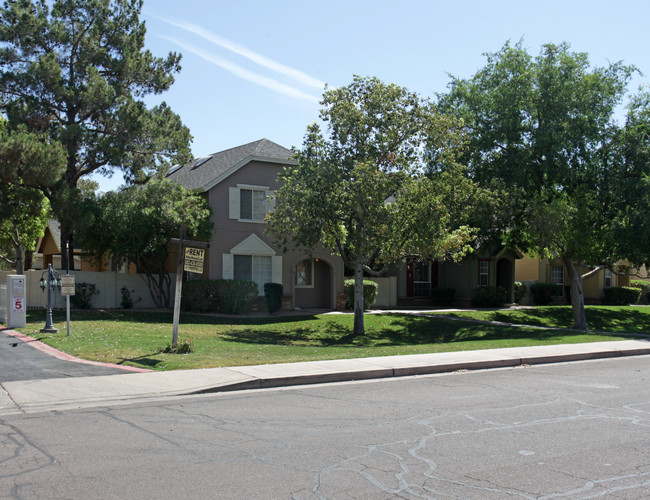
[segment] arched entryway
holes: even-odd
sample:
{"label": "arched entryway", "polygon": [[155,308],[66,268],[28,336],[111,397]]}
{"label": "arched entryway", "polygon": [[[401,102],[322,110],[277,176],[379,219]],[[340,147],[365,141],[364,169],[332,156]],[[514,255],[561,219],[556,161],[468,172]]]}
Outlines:
{"label": "arched entryway", "polygon": [[332,290],[333,270],[330,264],[321,258],[314,258],[306,257],[296,262],[292,269],[292,273],[295,303],[295,307],[300,308],[325,308],[330,309],[334,307],[332,295]]}
{"label": "arched entryway", "polygon": [[514,264],[510,259],[502,258],[497,261],[496,272],[496,285],[506,289],[506,302],[513,302],[514,271]]}

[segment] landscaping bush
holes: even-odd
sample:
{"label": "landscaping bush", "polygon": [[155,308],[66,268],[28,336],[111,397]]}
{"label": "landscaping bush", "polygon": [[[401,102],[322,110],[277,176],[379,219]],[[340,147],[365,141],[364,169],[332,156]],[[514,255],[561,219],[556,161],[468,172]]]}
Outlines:
{"label": "landscaping bush", "polygon": [[183,311],[194,312],[214,312],[230,314],[242,314],[248,312],[258,297],[258,288],[255,282],[244,280],[195,280],[187,282],[183,285],[181,306]]}
{"label": "landscaping bush", "polygon": [[534,304],[539,305],[547,305],[551,303],[555,297],[561,294],[562,290],[562,286],[558,284],[541,282],[531,284],[531,292]]}
{"label": "landscaping bush", "polygon": [[92,309],[92,297],[100,293],[96,288],[94,283],[78,282],[75,287],[75,294],[70,296],[71,307],[79,309]]}
{"label": "landscaping bush", "polygon": [[485,286],[475,288],[473,299],[472,297],[472,306],[479,308],[499,308],[505,305],[507,293],[503,287]]}
{"label": "landscaping bush", "polygon": [[648,304],[650,301],[650,282],[642,280],[631,280],[631,287],[641,288],[642,292],[640,300],[640,303],[644,304]]}
{"label": "landscaping bush", "polygon": [[516,303],[520,303],[526,294],[527,289],[527,285],[524,283],[519,281],[515,281],[514,284],[514,299]]}
{"label": "landscaping bush", "polygon": [[642,292],[641,288],[631,287],[611,287],[603,289],[604,295],[603,303],[606,305],[619,305],[638,304]]}
{"label": "landscaping bush", "polygon": [[247,313],[258,298],[258,287],[256,283],[252,281],[242,280],[217,280],[219,283],[217,298],[217,311],[229,314],[242,314]]}
{"label": "landscaping bush", "polygon": [[194,312],[201,313],[216,312],[215,300],[217,292],[216,280],[201,279],[189,281],[183,284],[182,290],[181,309],[187,312]]}
{"label": "landscaping bush", "polygon": [[135,291],[134,289],[130,290],[125,286],[123,286],[120,291],[121,291],[122,300],[121,301],[121,307],[124,309],[133,309],[134,304],[142,300],[141,298],[134,300],[132,295]]}
{"label": "landscaping bush", "polygon": [[[368,280],[363,280],[364,298],[364,310],[369,308],[375,301],[378,290],[378,285],[376,282]],[[346,297],[346,302],[345,309],[353,309],[354,305],[354,279],[350,279],[344,281],[344,289]]]}
{"label": "landscaping bush", "polygon": [[281,309],[282,304],[283,288],[282,284],[276,283],[264,283],[264,293],[267,306],[269,313],[273,314]]}
{"label": "landscaping bush", "polygon": [[452,303],[455,297],[455,289],[451,288],[441,288],[435,287],[431,289],[431,297],[433,305],[444,307],[449,307]]}

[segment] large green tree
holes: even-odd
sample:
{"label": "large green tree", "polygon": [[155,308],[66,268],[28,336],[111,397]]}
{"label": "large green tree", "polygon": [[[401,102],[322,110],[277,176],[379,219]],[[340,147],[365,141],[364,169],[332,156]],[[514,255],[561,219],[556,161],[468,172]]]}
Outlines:
{"label": "large green tree", "polygon": [[173,74],[179,71],[180,56],[172,52],[165,58],[156,57],[144,49],[145,25],[139,20],[142,0],[6,0],[0,11],[0,110],[8,119],[11,129],[26,125],[30,131],[45,133],[62,146],[67,156],[66,167],[55,183],[41,188],[48,199],[61,226],[63,243],[72,241],[80,200],[79,181],[93,172],[109,175],[119,168],[129,182],[142,182],[154,171],[165,168],[172,163],[189,160],[190,132],[164,102],[149,109],[142,100],[145,96],[166,91],[173,82]]}
{"label": "large green tree", "polygon": [[487,55],[487,64],[469,79],[452,78],[448,94],[439,96],[439,107],[443,112],[454,113],[464,121],[470,143],[464,159],[474,179],[481,184],[500,182],[517,200],[518,212],[506,229],[511,241],[525,251],[533,251],[542,256],[561,259],[569,275],[575,328],[586,329],[582,279],[602,266],[612,266],[615,261],[626,256],[623,248],[609,243],[621,208],[621,183],[625,175],[619,160],[620,130],[614,119],[615,110],[622,100],[634,68],[615,62],[604,67],[591,67],[587,54],[572,52],[567,44],[543,46],[538,56],[532,57],[520,42],[513,45],[507,43],[499,52]]}
{"label": "large green tree", "polygon": [[[646,271],[650,270],[650,202],[650,91],[643,89],[631,98],[625,123],[616,138],[619,167],[622,173],[619,185],[620,194],[614,227],[609,244],[614,247],[638,268],[645,266]],[[646,272],[642,277],[648,277]]]}
{"label": "large green tree", "polygon": [[[469,186],[461,168],[455,161],[454,150],[460,142],[451,123],[434,112],[427,101],[399,86],[382,82],[375,78],[355,77],[351,85],[324,91],[320,116],[328,126],[326,136],[316,124],[309,126],[302,148],[297,153],[297,167],[287,167],[281,175],[282,186],[277,193],[277,207],[270,215],[269,230],[283,247],[295,246],[310,249],[321,243],[331,252],[342,257],[345,264],[355,272],[354,335],[364,335],[363,308],[363,273],[377,271],[376,267],[397,261],[410,253],[425,258],[458,257],[469,250],[467,244],[473,234],[469,228],[455,226],[446,202],[451,199],[447,187],[455,184],[458,197]],[[436,173],[429,177],[424,175],[427,160],[424,145],[435,144]]]}
{"label": "large green tree", "polygon": [[28,132],[24,126],[12,131],[8,129],[6,121],[0,119],[0,258],[14,267],[18,274],[23,274],[25,253],[33,251],[38,238],[43,235],[50,213],[49,204],[38,187],[46,188],[56,181],[65,168],[65,154],[61,146],[42,133]]}
{"label": "large green tree", "polygon": [[181,225],[186,224],[188,239],[209,241],[211,232],[210,211],[204,198],[190,193],[174,181],[154,179],[143,186],[128,187],[116,192],[109,192],[101,196],[91,196],[84,201],[84,210],[92,219],[77,236],[85,249],[92,249],[90,254],[100,261],[110,257],[113,263],[134,264],[147,283],[153,300],[157,307],[170,308],[171,290],[171,280],[168,270],[169,242],[172,237],[178,237]]}

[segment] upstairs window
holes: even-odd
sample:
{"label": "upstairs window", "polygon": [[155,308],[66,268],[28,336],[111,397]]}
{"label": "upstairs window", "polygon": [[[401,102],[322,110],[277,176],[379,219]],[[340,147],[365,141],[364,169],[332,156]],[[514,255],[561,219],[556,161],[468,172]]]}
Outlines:
{"label": "upstairs window", "polygon": [[268,186],[255,186],[238,184],[237,187],[229,187],[229,218],[238,220],[244,222],[264,222],[265,217],[274,207],[275,203],[274,192],[270,190]]}
{"label": "upstairs window", "polygon": [[264,190],[240,189],[240,219],[245,220],[254,220],[259,221],[264,219],[266,214],[265,211],[265,203],[266,193]]}

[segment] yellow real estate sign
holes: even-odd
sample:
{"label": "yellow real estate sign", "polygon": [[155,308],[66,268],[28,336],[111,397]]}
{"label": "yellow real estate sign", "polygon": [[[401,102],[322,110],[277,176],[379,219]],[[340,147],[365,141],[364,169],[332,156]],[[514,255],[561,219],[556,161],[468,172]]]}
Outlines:
{"label": "yellow real estate sign", "polygon": [[203,273],[203,266],[205,251],[205,249],[194,248],[190,247],[186,247],[185,249],[184,270],[190,272],[201,274]]}

